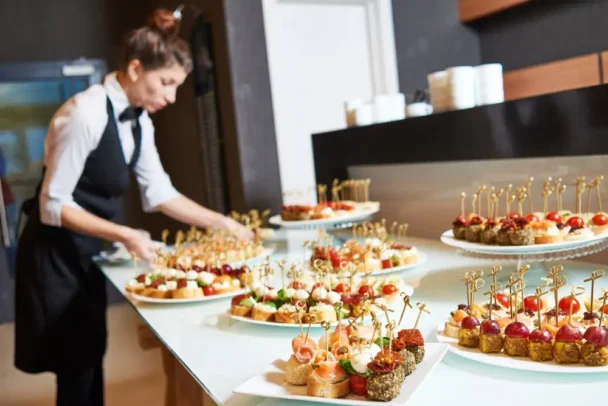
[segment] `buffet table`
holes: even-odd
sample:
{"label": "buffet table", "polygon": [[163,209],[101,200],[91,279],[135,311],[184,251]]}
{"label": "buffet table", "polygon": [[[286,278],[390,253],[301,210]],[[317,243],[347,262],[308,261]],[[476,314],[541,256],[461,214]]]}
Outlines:
{"label": "buffet table", "polygon": [[[315,403],[309,402],[281,401],[234,394],[234,389],[290,350],[290,341],[295,335],[294,329],[251,325],[232,320],[226,314],[230,305],[229,298],[196,304],[158,305],[131,302],[134,308],[162,343],[165,348],[192,376],[208,397],[205,405],[212,402],[221,405],[310,405]],[[483,402],[495,406],[499,405],[580,404],[604,397],[608,374],[552,374],[513,370],[477,363],[449,353],[411,400],[411,405],[469,405]],[[465,289],[461,281],[465,271],[485,269],[487,275],[489,267],[500,263],[462,256],[454,249],[446,246],[438,241],[410,238],[408,242],[415,245],[430,258],[425,264],[400,274],[405,281],[415,288],[413,298],[414,302],[425,301],[431,314],[422,318],[419,327],[428,342],[436,342],[435,332],[458,303],[465,302]],[[277,244],[272,259],[280,259],[287,256],[291,259],[302,258],[302,242],[314,238],[314,231],[280,231],[270,244]],[[131,266],[112,266],[99,264],[109,280],[123,293],[126,282],[138,272]],[[571,283],[581,284],[591,271],[602,266],[567,261],[562,263]],[[411,326],[416,312],[408,312],[404,320],[403,326]],[[313,331],[313,337],[318,337],[323,330]],[[504,273],[511,272],[511,268],[505,267]],[[530,285],[537,282],[529,279]]]}

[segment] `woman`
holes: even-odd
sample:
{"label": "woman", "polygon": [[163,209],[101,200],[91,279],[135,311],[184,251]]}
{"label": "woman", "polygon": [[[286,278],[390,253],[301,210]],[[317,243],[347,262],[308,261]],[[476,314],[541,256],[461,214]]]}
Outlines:
{"label": "woman", "polygon": [[16,337],[15,366],[27,373],[54,372],[57,377],[57,405],[103,405],[102,361],[106,348],[106,294],[104,277],[90,258],[100,252],[104,241],[119,241],[145,261],[154,258],[154,247],[151,240],[140,232],[113,222],[119,210],[120,198],[128,188],[130,171],[135,172],[145,211],[159,211],[182,222],[202,227],[209,226],[233,230],[244,238],[252,238],[251,232],[233,220],[202,207],[176,192],[162,167],[154,142],[154,127],[147,113],[154,113],[175,102],[176,91],[193,67],[188,44],[176,36],[177,22],[169,10],[156,10],[147,25],[130,33],[126,39],[124,65],[120,71],[107,75],[103,85],[95,85],[66,102],[54,115],[49,126],[46,142],[43,179],[37,193],[38,204],[34,204],[19,242],[16,268]]}

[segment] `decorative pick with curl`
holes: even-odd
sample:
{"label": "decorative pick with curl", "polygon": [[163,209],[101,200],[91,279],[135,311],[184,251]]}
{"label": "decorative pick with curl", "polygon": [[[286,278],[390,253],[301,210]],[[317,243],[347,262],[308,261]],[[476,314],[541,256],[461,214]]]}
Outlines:
{"label": "decorative pick with curl", "polygon": [[570,326],[571,322],[571,319],[573,310],[573,306],[576,299],[576,295],[577,297],[585,292],[585,290],[584,286],[576,286],[572,287],[571,292],[570,299],[571,297],[570,303],[568,319],[568,323]]}
{"label": "decorative pick with curl", "polygon": [[503,285],[499,282],[493,282],[490,286],[488,292],[484,293],[484,295],[488,295],[489,297],[489,320],[492,320],[492,313],[494,304],[496,304],[496,295],[497,291],[499,291],[502,286]]}
{"label": "decorative pick with curl", "polygon": [[608,292],[605,288],[603,291],[603,294],[604,292],[602,299],[602,307],[600,313],[599,327],[601,327],[605,314],[606,302],[608,298]]}
{"label": "decorative pick with curl", "polygon": [[548,286],[546,285],[541,285],[536,288],[535,292],[537,300],[537,305],[538,323],[539,329],[541,328],[542,324],[540,305],[542,296],[548,294],[550,290]]}
{"label": "decorative pick with curl", "polygon": [[329,321],[325,320],[321,322],[321,327],[325,330],[326,342],[326,352],[329,353],[329,329],[331,328],[331,324]]}
{"label": "decorative pick with curl", "polygon": [[558,323],[559,321],[559,292],[558,294],[560,288],[566,285],[567,281],[567,277],[561,274],[564,268],[560,265],[552,268],[550,272],[550,276],[552,279],[552,284],[553,286],[551,290],[554,294],[555,302],[555,308],[556,318],[555,322],[556,327],[559,327]]}
{"label": "decorative pick with curl", "polygon": [[403,300],[404,306],[399,319],[398,324],[400,326],[406,310],[408,306],[409,307],[412,308],[412,306],[410,302],[411,299],[409,295],[408,296],[405,292],[401,292],[400,294]]}
{"label": "decorative pick with curl", "polygon": [[596,280],[604,276],[605,276],[605,272],[602,268],[592,272],[591,277],[587,279],[584,280],[584,282],[591,282],[591,309],[590,311],[593,315],[594,311],[594,290],[595,280]]}
{"label": "decorative pick with curl", "polygon": [[460,199],[461,209],[461,214],[464,218],[465,214],[465,205],[466,193],[462,191]]}
{"label": "decorative pick with curl", "polygon": [[419,310],[419,312],[414,326],[414,330],[416,330],[420,320],[422,312],[425,312],[429,314],[431,313],[430,311],[426,309],[426,304],[423,302],[419,302],[415,304]]}

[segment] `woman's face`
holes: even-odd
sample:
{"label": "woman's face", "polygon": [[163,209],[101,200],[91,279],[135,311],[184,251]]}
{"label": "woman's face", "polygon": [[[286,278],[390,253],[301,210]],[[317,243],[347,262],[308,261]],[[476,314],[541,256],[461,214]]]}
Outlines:
{"label": "woman's face", "polygon": [[127,94],[131,104],[141,106],[150,114],[160,111],[166,106],[175,102],[177,89],[186,79],[187,74],[183,67],[176,65],[166,68],[161,68],[153,70],[144,70],[140,63],[131,64],[128,67],[127,72],[132,84],[129,88]]}

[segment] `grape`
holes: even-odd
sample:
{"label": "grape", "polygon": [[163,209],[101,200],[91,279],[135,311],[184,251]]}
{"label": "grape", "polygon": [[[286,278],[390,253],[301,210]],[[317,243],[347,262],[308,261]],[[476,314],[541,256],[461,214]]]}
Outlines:
{"label": "grape", "polygon": [[556,341],[565,342],[574,342],[579,341],[583,338],[581,332],[576,328],[572,326],[568,325],[563,325],[558,331],[556,335]]}
{"label": "grape", "polygon": [[608,345],[608,332],[605,326],[598,327],[596,326],[590,326],[586,331],[584,335],[584,339],[588,342],[592,344],[599,345]]}
{"label": "grape", "polygon": [[499,327],[497,322],[493,320],[485,320],[485,321],[481,323],[480,332],[481,334],[488,335],[496,335],[500,334],[500,327]]}
{"label": "grape", "polygon": [[525,338],[529,337],[530,333],[529,330],[523,323],[519,322],[514,322],[510,324],[509,324],[505,330],[505,334],[510,337],[515,338]]}
{"label": "grape", "polygon": [[479,327],[480,325],[479,321],[474,317],[470,316],[466,317],[462,320],[461,327],[467,329],[473,329]]}
{"label": "grape", "polygon": [[529,338],[531,342],[540,343],[548,343],[552,341],[553,337],[551,333],[547,330],[543,329],[536,329],[531,333]]}

